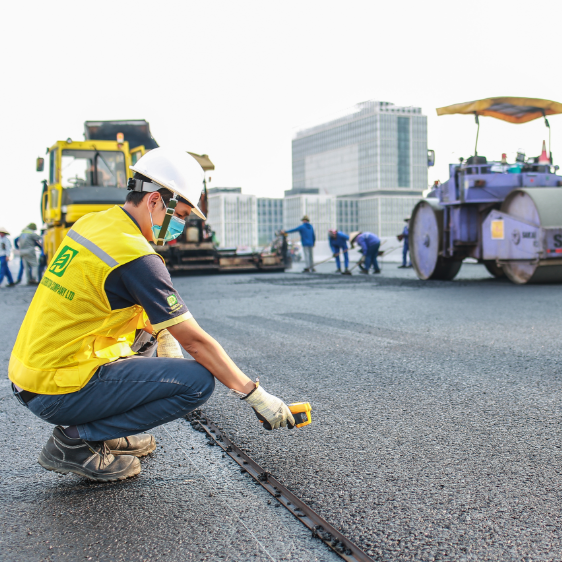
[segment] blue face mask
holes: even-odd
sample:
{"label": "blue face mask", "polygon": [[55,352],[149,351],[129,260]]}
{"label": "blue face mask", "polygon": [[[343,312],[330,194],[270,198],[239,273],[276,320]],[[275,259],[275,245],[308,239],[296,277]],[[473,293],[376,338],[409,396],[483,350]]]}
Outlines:
{"label": "blue face mask", "polygon": [[[185,221],[178,218],[174,216],[171,217],[164,239],[167,242],[175,239],[179,237],[183,231],[185,227]],[[162,226],[152,225],[152,229],[155,239],[158,239],[161,228]]]}
{"label": "blue face mask", "polygon": [[[185,227],[185,221],[178,218],[172,215],[164,239],[165,242],[173,240],[179,237],[183,231]],[[153,225],[152,214],[149,210],[152,227],[152,231],[155,239],[158,239],[162,227],[154,224]],[[167,206],[162,202],[164,210]]]}

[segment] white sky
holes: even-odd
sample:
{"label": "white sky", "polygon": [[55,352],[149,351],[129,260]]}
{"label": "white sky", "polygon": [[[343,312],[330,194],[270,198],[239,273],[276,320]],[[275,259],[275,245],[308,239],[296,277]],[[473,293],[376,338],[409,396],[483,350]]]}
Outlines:
{"label": "white sky", "polygon": [[[0,154],[2,168],[0,222],[16,235],[31,219],[39,223],[40,180],[47,175],[35,173],[35,157],[45,155],[45,148],[68,137],[82,141],[84,120],[147,118],[158,144],[209,154],[215,164],[211,186],[241,186],[244,192],[264,196],[280,196],[291,187],[291,140],[295,127],[325,118],[360,101],[372,99],[422,107],[428,117],[429,147],[437,151],[437,166],[429,172],[429,181],[447,179],[447,164],[472,154],[476,129],[472,116],[435,116],[436,107],[493,96],[507,95],[537,97],[562,101],[560,22],[562,2],[484,1],[358,1],[332,2],[308,0],[276,2],[254,1],[151,1],[37,2],[10,2],[0,22],[1,121]],[[506,151],[511,160],[520,146],[530,155],[538,155],[547,132],[541,120],[518,126],[482,117],[479,152],[491,159]],[[550,117],[554,162],[562,163],[562,116]]]}

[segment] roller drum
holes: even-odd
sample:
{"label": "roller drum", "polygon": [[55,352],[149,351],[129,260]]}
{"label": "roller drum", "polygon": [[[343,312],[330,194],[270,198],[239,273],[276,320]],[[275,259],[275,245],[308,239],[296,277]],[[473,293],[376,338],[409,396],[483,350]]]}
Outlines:
{"label": "roller drum", "polygon": [[[509,215],[536,226],[546,228],[562,228],[562,188],[521,188],[513,191],[507,196],[502,205],[501,211]],[[562,267],[557,260],[537,259],[536,260],[503,262],[502,267],[508,278],[516,284],[539,283],[562,283]]]}
{"label": "roller drum", "polygon": [[414,209],[410,223],[410,252],[412,263],[418,277],[423,280],[451,280],[456,276],[463,262],[461,261],[442,258],[443,220],[443,209],[437,200],[426,199],[419,202]]}

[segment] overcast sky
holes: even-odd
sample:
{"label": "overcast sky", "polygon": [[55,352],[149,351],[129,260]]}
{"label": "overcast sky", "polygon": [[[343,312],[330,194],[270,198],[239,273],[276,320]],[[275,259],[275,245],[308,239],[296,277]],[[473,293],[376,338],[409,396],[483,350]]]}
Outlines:
{"label": "overcast sky", "polygon": [[[464,101],[502,95],[537,97],[562,101],[560,29],[562,2],[438,1],[381,2],[348,0],[344,2],[308,1],[125,1],[67,2],[52,0],[48,2],[10,2],[0,22],[2,132],[0,136],[2,169],[0,223],[16,234],[31,220],[39,221],[40,180],[47,176],[34,171],[36,156],[44,156],[46,147],[69,137],[82,141],[84,120],[147,119],[158,144],[210,155],[216,166],[211,186],[241,186],[244,192],[264,196],[280,196],[291,187],[291,139],[296,127],[319,121],[363,100],[374,99],[402,105],[420,106],[428,117],[429,147],[437,151],[437,164],[429,173],[429,181],[447,179],[447,164],[474,152],[475,122],[470,116],[436,116],[434,108]],[[479,152],[492,160],[506,151],[511,160],[519,147],[536,156],[547,133],[542,121],[517,126],[482,117]],[[562,116],[551,116],[554,163],[562,163]]]}

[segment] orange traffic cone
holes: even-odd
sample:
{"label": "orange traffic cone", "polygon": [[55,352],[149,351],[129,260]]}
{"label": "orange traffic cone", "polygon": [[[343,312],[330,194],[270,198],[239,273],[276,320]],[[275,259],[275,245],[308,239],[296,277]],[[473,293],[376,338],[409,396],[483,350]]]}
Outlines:
{"label": "orange traffic cone", "polygon": [[542,150],[541,154],[539,157],[538,163],[541,164],[550,164],[550,158],[547,153],[546,148],[546,143],[543,139]]}

